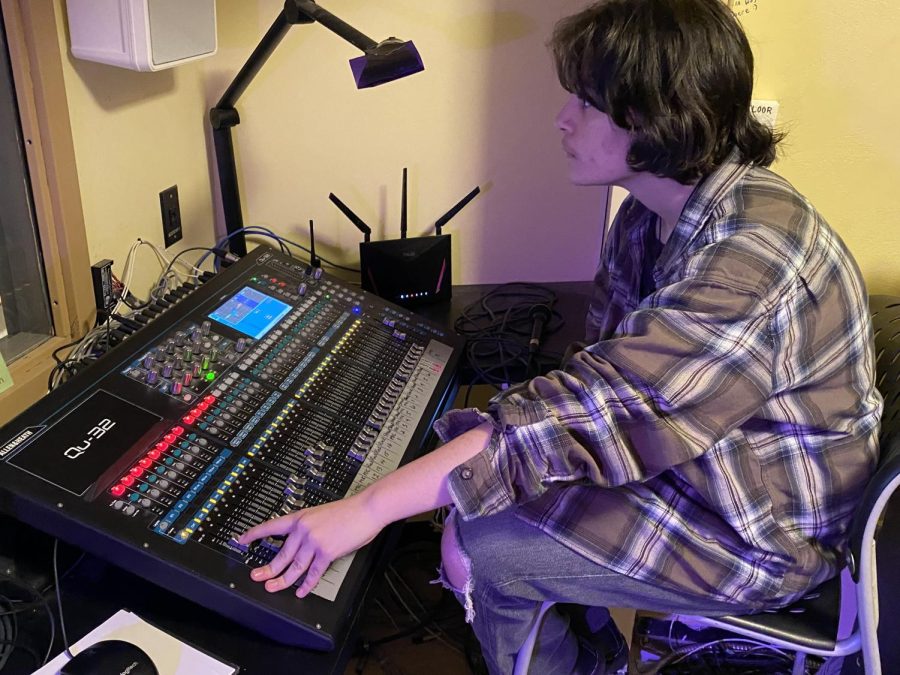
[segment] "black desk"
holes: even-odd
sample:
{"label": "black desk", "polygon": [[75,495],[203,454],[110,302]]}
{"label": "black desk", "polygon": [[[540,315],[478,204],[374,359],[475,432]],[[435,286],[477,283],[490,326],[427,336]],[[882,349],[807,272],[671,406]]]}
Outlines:
{"label": "black desk", "polygon": [[[564,317],[565,322],[559,331],[547,337],[546,346],[548,350],[563,352],[570,343],[584,338],[584,322],[587,312],[593,287],[593,281],[580,282],[555,282],[538,284],[557,294],[554,309]],[[486,293],[498,287],[499,284],[458,285],[453,287],[451,301],[415,308],[416,313],[430,320],[452,327],[454,322],[463,312],[466,307],[476,302]]]}
{"label": "black desk", "polygon": [[[282,645],[221,616],[212,610],[189,601],[128,572],[91,556],[86,556],[61,583],[63,607],[69,643],[74,643],[120,609],[126,608],[182,640],[240,667],[240,673],[248,675],[294,673],[333,675],[345,672],[359,635],[365,595],[360,598],[357,614],[352,619],[347,640],[334,652],[322,653]],[[548,337],[545,348],[562,353],[570,343],[583,337],[583,322],[590,296],[591,284],[587,282],[567,283],[543,284],[557,293],[556,309],[567,319],[558,332]],[[416,311],[424,317],[451,327],[463,309],[497,285],[454,286],[452,302],[423,307]],[[47,624],[42,617],[29,623],[29,628],[36,633],[33,644],[47,646]],[[402,525],[398,524],[388,529],[381,544],[384,558],[395,543]],[[52,656],[62,651],[63,645],[58,630]],[[11,663],[3,673],[29,672],[13,670]]]}
{"label": "black desk", "polygon": [[[562,355],[570,344],[584,339],[584,326],[593,287],[593,281],[563,282],[540,283],[539,285],[553,292],[557,297],[553,308],[563,319],[563,323],[557,331],[545,335],[541,345],[542,352]],[[499,286],[499,284],[460,285],[453,287],[451,300],[447,302],[415,308],[416,313],[432,321],[453,327],[455,321],[468,306],[479,301],[485,294]],[[464,360],[460,367],[460,383],[464,385],[473,383],[474,374]],[[526,378],[525,373],[516,373],[518,381]]]}

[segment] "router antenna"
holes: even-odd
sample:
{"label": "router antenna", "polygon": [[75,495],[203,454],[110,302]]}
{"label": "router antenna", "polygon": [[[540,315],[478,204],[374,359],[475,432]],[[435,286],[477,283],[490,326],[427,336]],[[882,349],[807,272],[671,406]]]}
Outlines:
{"label": "router antenna", "polygon": [[321,263],[315,252],[314,222],[311,218],[310,218],[309,223],[310,245],[310,253],[311,257],[310,262],[311,266],[315,268],[320,267]]}
{"label": "router antenna", "polygon": [[442,235],[442,227],[480,193],[480,187],[476,186],[473,190],[464,197],[455,205],[443,215],[435,221],[435,231],[436,235]]}
{"label": "router antenna", "polygon": [[329,198],[341,211],[364,235],[364,242],[370,242],[371,228],[363,221],[348,207],[333,193],[329,193]]}
{"label": "router antenna", "polygon": [[404,166],[402,177],[402,191],[401,208],[400,235],[401,239],[405,239],[407,235],[407,168]]}

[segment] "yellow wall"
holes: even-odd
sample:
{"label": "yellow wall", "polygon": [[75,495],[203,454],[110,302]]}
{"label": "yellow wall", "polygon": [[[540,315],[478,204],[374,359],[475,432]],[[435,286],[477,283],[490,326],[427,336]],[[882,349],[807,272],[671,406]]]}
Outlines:
{"label": "yellow wall", "polygon": [[[235,134],[246,224],[262,224],[302,243],[307,242],[307,221],[314,218],[322,254],[351,264],[357,257],[358,233],[326,198],[333,190],[382,236],[397,236],[401,167],[410,168],[410,234],[425,233],[435,219],[477,184],[485,191],[447,227],[454,240],[454,280],[471,283],[513,280],[566,280],[591,278],[596,259],[606,191],[570,187],[553,118],[563,99],[545,43],[556,20],[582,6],[581,0],[456,0],[448,2],[341,0],[321,4],[377,40],[392,35],[414,40],[426,63],[426,72],[372,90],[356,91],[347,61],[358,52],[320,26],[295,26],[237,104],[242,121]],[[161,243],[158,191],[177,183],[186,238],[172,250],[213,242],[214,225],[222,233],[221,217],[214,209],[211,148],[205,113],[214,104],[283,6],[279,0],[218,0],[219,52],[213,57],[155,73],[135,72],[70,58],[64,69],[92,261],[112,257],[120,274],[127,249],[137,236]],[[136,286],[144,290],[159,271],[148,251],[143,251]],[[60,38],[67,47],[64,0],[56,0],[61,21]]]}
{"label": "yellow wall", "polygon": [[[900,252],[900,34],[900,4],[886,0],[757,0],[748,4],[759,7],[740,17],[750,38],[757,61],[756,98],[780,100],[779,124],[789,133],[781,156],[774,168],[805,194],[840,234],[856,257],[872,293],[900,293],[900,271],[896,262]],[[737,10],[746,0],[733,0]]]}

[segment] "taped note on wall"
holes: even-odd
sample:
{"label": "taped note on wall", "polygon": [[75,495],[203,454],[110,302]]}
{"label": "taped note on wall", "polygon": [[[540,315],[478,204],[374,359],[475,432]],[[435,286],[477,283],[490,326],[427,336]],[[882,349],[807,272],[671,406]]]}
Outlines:
{"label": "taped note on wall", "polygon": [[13,386],[13,382],[6,364],[1,354],[0,357],[0,393]]}
{"label": "taped note on wall", "polygon": [[739,17],[748,16],[758,11],[761,0],[727,0],[727,4],[731,8],[735,15]]}
{"label": "taped note on wall", "polygon": [[756,119],[770,128],[774,129],[776,125],[780,105],[778,101],[774,100],[766,100],[754,99],[751,103],[751,112]]}

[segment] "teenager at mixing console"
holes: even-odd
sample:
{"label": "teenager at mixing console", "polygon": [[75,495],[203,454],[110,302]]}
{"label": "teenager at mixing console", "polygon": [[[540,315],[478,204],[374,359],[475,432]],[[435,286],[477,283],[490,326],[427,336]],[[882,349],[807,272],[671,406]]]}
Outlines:
{"label": "teenager at mixing console", "polygon": [[[308,571],[297,595],[306,595],[331,561],[369,542],[386,524],[442,505],[455,506],[443,538],[444,578],[463,602],[492,673],[508,673],[543,600],[709,614],[746,612],[784,605],[836,574],[841,562],[851,512],[876,463],[880,398],[874,386],[871,335],[864,284],[849,252],[819,214],[787,181],[765,169],[775,158],[776,136],[750,116],[753,57],[739,23],[721,0],[604,0],[559,23],[551,44],[561,83],[570,94],[557,119],[571,180],[578,185],[618,185],[631,192],[610,229],[596,277],[596,290],[587,322],[587,345],[559,369],[494,397],[487,411],[452,411],[436,424],[444,446],[389,475],[354,497],[268,521],[242,535],[243,544],[267,535],[288,535],[274,562],[251,573],[271,591],[283,590]],[[573,635],[563,614],[551,613],[543,623],[532,667],[534,673],[603,672],[614,656],[597,654]]]}

